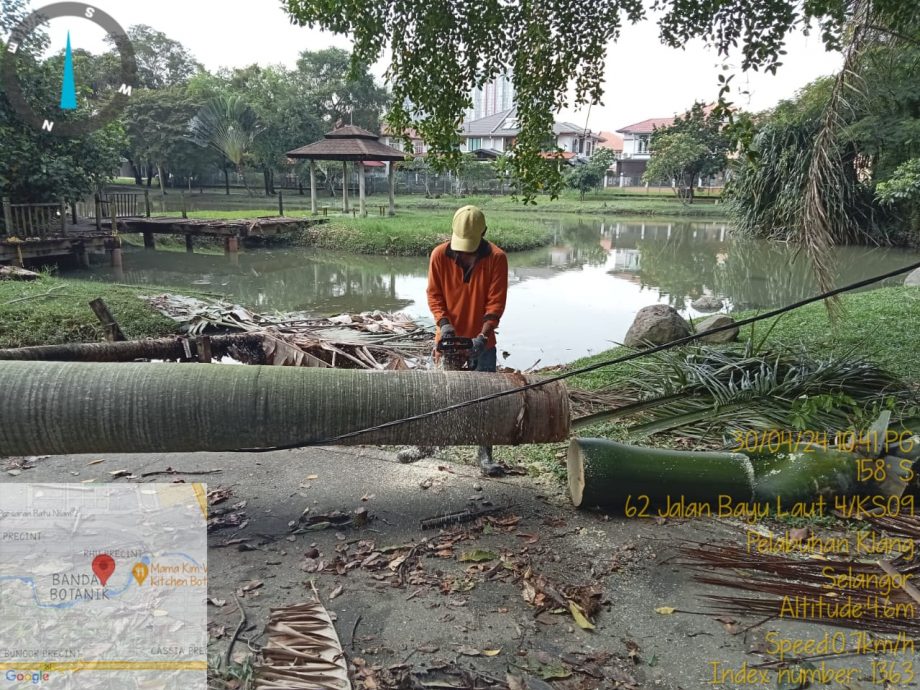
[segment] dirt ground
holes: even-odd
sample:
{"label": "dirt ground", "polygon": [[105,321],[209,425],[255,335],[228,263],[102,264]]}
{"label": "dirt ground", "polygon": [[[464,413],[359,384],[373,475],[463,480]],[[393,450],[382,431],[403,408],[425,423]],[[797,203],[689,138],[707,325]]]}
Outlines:
{"label": "dirt ground", "polygon": [[[114,470],[137,476],[113,481],[206,481],[212,500],[209,541],[209,650],[214,664],[223,657],[240,619],[237,599],[248,620],[233,648],[233,669],[241,670],[265,639],[262,633],[270,608],[310,599],[312,580],[335,621],[337,632],[362,687],[502,687],[511,672],[513,687],[572,689],[605,688],[679,689],[807,686],[778,684],[775,671],[762,675],[753,666],[775,658],[767,654],[771,631],[790,639],[819,639],[835,630],[811,624],[720,615],[704,596],[716,591],[695,582],[689,569],[674,563],[682,544],[739,537],[741,525],[715,520],[630,520],[571,509],[559,485],[526,477],[485,479],[472,467],[431,457],[412,465],[400,465],[391,452],[375,448],[327,448],[254,454],[219,453],[43,457],[0,460],[0,482],[112,482]],[[874,688],[871,656],[831,659],[828,668],[853,669],[849,683],[808,687]],[[421,530],[421,519],[470,509],[499,508],[493,515],[439,529]],[[564,603],[579,601],[595,627],[584,630]],[[208,475],[140,475],[170,468],[186,472],[219,471]],[[221,680],[213,673],[213,688],[240,687],[236,680]],[[727,670],[747,672],[745,677],[718,675]]]}

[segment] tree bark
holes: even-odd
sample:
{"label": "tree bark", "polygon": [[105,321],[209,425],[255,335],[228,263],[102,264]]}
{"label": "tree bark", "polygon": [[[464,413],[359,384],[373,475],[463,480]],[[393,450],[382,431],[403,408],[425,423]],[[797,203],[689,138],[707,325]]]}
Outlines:
{"label": "tree bark", "polygon": [[[221,366],[141,363],[99,364],[44,362],[0,362],[0,448],[5,455],[147,452],[226,451],[331,442],[337,436],[440,409],[450,405],[513,389],[533,379],[517,375],[427,371],[376,371],[258,366]],[[557,382],[534,389],[518,392],[448,412],[335,441],[341,444],[492,445],[564,441],[569,431],[568,397],[564,384]]]}

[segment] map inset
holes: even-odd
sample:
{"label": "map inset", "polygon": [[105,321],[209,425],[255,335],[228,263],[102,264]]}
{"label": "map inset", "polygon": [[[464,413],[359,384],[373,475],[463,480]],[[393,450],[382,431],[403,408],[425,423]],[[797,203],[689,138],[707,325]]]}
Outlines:
{"label": "map inset", "polygon": [[206,490],[202,484],[0,484],[0,687],[99,690],[205,690],[207,665],[207,567]]}

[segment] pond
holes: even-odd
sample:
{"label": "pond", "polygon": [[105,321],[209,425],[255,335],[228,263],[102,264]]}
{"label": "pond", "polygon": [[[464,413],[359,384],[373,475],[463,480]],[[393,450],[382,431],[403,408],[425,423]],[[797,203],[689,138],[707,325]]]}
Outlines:
{"label": "pond", "polygon": [[[499,363],[520,368],[558,364],[601,351],[621,341],[639,308],[657,303],[671,304],[689,318],[701,315],[688,306],[692,299],[708,293],[725,299],[729,309],[767,309],[816,294],[815,282],[804,255],[797,255],[795,246],[731,238],[729,225],[719,222],[578,220],[541,220],[552,228],[555,240],[547,248],[509,255],[510,285],[507,309],[499,331]],[[430,320],[426,299],[427,258],[402,258],[350,255],[294,247],[249,249],[240,254],[238,266],[223,256],[137,249],[125,252],[124,275],[116,277],[111,268],[93,267],[94,275],[101,279],[133,284],[166,285],[219,293],[252,309],[268,311],[303,310],[321,315],[374,310],[401,311]],[[837,247],[839,284],[854,282],[920,260],[919,252],[887,248]]]}

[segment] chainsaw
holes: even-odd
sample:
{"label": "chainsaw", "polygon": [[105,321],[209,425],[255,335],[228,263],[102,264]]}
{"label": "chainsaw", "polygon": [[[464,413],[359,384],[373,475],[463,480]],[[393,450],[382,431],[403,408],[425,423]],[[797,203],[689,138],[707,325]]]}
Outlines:
{"label": "chainsaw", "polygon": [[469,370],[475,368],[472,359],[473,339],[469,338],[454,336],[442,337],[437,346],[437,350],[440,354],[440,358],[437,360],[439,368],[446,370]]}

